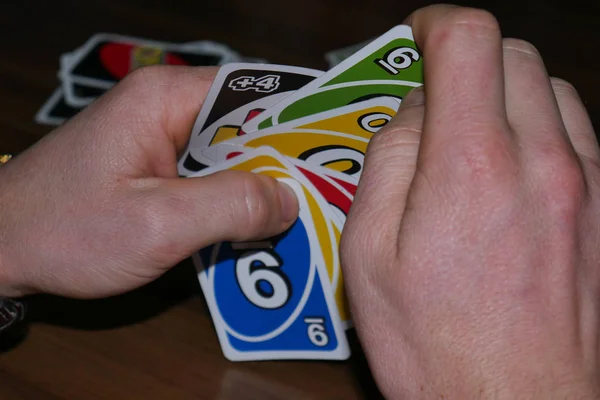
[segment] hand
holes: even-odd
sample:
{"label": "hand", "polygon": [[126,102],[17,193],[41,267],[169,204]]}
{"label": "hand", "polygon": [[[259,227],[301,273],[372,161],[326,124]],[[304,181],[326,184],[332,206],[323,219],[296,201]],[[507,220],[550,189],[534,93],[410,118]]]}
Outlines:
{"label": "hand", "polygon": [[158,277],[170,267],[204,246],[223,240],[250,240],[263,238],[285,231],[297,217],[298,203],[290,189],[267,177],[248,173],[224,172],[201,178],[183,179],[177,177],[177,155],[185,146],[195,119],[216,72],[213,68],[151,67],[137,70],[111,91],[66,124],[45,137],[35,145],[0,169],[0,296],[18,296],[39,291],[81,298],[109,296],[138,287]]}
{"label": "hand", "polygon": [[360,186],[344,231],[341,256],[355,325],[378,384],[389,399],[597,399],[600,368],[598,359],[600,302],[600,153],[589,118],[574,88],[564,81],[549,78],[540,55],[533,46],[520,40],[502,39],[496,19],[484,11],[435,5],[418,11],[409,19],[425,62],[425,90],[416,90],[405,99],[397,116],[370,144]]}

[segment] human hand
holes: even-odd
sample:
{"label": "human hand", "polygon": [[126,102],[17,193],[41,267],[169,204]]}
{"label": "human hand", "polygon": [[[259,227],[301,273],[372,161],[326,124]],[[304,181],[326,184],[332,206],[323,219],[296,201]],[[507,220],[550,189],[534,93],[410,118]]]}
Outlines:
{"label": "human hand", "polygon": [[149,282],[198,249],[215,242],[259,239],[277,234],[288,228],[297,216],[298,204],[290,189],[265,176],[239,172],[227,171],[200,178],[182,179],[177,176],[177,156],[186,144],[194,121],[216,72],[215,68],[150,67],[137,70],[112,90],[63,126],[57,129],[0,169],[0,296],[17,296],[38,292],[85,298],[100,297],[121,293]]}
{"label": "human hand", "polygon": [[379,386],[388,399],[584,399],[598,397],[598,353],[600,289],[600,186],[600,152],[588,115],[574,88],[562,80],[549,78],[539,53],[527,42],[502,38],[496,20],[485,11],[436,5],[418,11],[409,19],[425,63],[425,91],[416,90],[405,99],[396,118],[371,141],[361,182],[343,234],[341,256],[354,323]]}

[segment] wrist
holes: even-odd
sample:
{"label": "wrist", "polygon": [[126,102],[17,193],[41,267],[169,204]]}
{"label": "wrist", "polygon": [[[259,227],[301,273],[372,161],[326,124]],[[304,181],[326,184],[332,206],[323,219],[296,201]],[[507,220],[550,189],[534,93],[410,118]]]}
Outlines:
{"label": "wrist", "polygon": [[[25,296],[26,292],[21,284],[20,285],[15,272],[13,266],[9,265],[4,256],[0,246],[0,298],[4,297],[8,297],[12,298]],[[0,235],[1,238],[1,232]]]}
{"label": "wrist", "polygon": [[[8,252],[6,243],[7,243],[5,236],[7,233],[1,223],[0,226],[0,297],[20,297],[25,294],[23,290],[19,288],[21,285],[19,282],[18,276],[15,264],[9,260]],[[2,220],[1,209],[2,211],[1,199],[0,195],[0,221]]]}
{"label": "wrist", "polygon": [[[0,297],[20,297],[26,294],[24,286],[19,278],[19,271],[17,268],[16,263],[10,260],[10,246],[9,241],[10,237],[8,215],[10,209],[6,203],[7,194],[8,190],[5,185],[0,185],[4,189],[0,191]],[[4,155],[0,154],[0,167],[11,159],[10,155]],[[0,173],[0,181],[2,176]]]}

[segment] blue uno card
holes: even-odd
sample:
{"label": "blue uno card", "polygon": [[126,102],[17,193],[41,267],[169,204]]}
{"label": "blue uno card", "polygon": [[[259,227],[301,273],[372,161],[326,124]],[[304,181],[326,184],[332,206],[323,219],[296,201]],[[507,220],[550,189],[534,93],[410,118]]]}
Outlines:
{"label": "blue uno card", "polygon": [[199,270],[199,278],[208,303],[224,354],[229,360],[238,361],[281,359],[347,359],[350,353],[327,273],[323,256],[318,240],[309,205],[300,184],[290,179],[283,179],[297,194],[300,204],[300,217],[294,225],[283,234],[265,241],[239,244],[233,243],[223,243],[201,250],[194,258]]}

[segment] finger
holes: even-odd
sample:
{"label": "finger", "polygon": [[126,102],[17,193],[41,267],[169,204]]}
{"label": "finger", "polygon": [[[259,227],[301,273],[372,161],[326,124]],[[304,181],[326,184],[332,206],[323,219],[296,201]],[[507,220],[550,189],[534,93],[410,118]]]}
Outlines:
{"label": "finger", "polygon": [[460,137],[486,135],[486,137],[501,136],[505,140],[506,114],[504,104],[504,84],[502,60],[502,43],[500,31],[497,21],[490,13],[481,10],[442,5],[422,8],[410,16],[409,22],[412,26],[415,39],[423,54],[427,111],[424,124],[426,133],[423,137],[421,146],[424,152],[433,149],[442,149]]}
{"label": "finger", "polygon": [[103,112],[109,114],[108,123],[118,123],[127,120],[136,120],[153,132],[160,132],[167,135],[167,139],[175,145],[178,153],[182,151],[187,143],[194,123],[218,70],[218,67],[157,66],[150,66],[135,70],[98,101],[93,104],[87,112]]}
{"label": "finger", "polygon": [[529,43],[518,39],[505,39],[503,43],[505,79],[506,106],[508,121],[525,156],[530,153],[550,148],[572,152],[572,147],[564,126],[550,80],[541,56],[535,47]]}
{"label": "finger", "polygon": [[562,79],[552,78],[551,82],[554,94],[568,135],[575,150],[583,159],[585,167],[585,158],[596,161],[600,159],[600,150],[591,121],[584,105],[576,89],[570,84]]}
{"label": "finger", "polygon": [[[359,186],[346,222],[342,239],[342,253],[353,254],[352,248],[368,248],[359,244],[367,240],[371,243],[389,243],[389,238],[397,235],[410,185],[414,176],[424,115],[424,105],[425,97],[423,88],[415,88],[405,97],[396,116],[382,130],[375,134],[369,145]],[[365,238],[363,234],[365,226],[378,226],[376,234],[382,236],[378,238]],[[346,263],[350,265],[357,265],[361,263]],[[367,253],[363,257],[370,257]],[[368,249],[376,252],[376,249]]]}
{"label": "finger", "polygon": [[288,229],[298,216],[298,202],[291,188],[268,176],[237,171],[223,171],[200,178],[150,180],[148,186],[140,189],[147,195],[146,213],[151,222],[152,230],[156,231],[156,241],[158,249],[169,249],[168,253],[173,254],[177,261],[208,245],[223,241],[253,241],[273,236]]}

